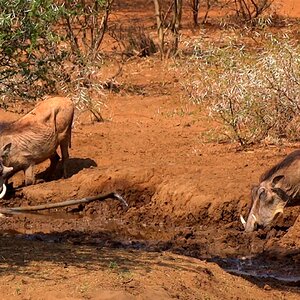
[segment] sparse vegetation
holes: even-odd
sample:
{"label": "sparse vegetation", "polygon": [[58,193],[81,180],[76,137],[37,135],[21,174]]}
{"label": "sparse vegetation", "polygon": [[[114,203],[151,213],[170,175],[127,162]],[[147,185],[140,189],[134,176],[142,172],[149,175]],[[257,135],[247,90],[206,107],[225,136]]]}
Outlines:
{"label": "sparse vegetation", "polygon": [[65,36],[65,40],[68,45],[68,66],[64,68],[63,74],[67,74],[69,80],[62,78],[57,83],[57,88],[72,98],[79,109],[85,111],[90,111],[95,120],[99,122],[104,120],[101,113],[101,107],[103,104],[104,93],[103,92],[105,82],[100,79],[101,69],[103,62],[103,57],[100,52],[100,49],[103,39],[108,27],[108,20],[114,0],[96,0],[92,1],[68,1],[60,5],[60,12],[62,27],[62,31]]}
{"label": "sparse vegetation", "polygon": [[144,27],[140,26],[133,26],[123,27],[125,26],[115,24],[109,28],[109,33],[112,38],[118,43],[120,50],[121,48],[122,54],[126,57],[146,57],[151,55],[157,52],[157,48],[155,43],[148,33],[146,31]]}
{"label": "sparse vegetation", "polygon": [[[183,0],[162,1],[158,0],[153,0],[156,21],[158,41],[158,47],[160,52],[160,56],[162,60],[169,57],[171,55],[176,56],[178,50],[180,38],[180,31],[182,15],[183,5]],[[171,38],[167,35],[171,32]]]}
{"label": "sparse vegetation", "polygon": [[110,268],[108,269],[115,270],[119,268],[119,267],[117,262],[115,261],[110,261],[108,267]]}
{"label": "sparse vegetation", "polygon": [[[104,103],[104,89],[111,84],[101,78],[101,69],[105,62],[104,55],[100,50],[104,36],[108,29],[109,16],[113,7],[114,0],[74,1],[61,2],[53,0],[15,1],[2,0],[0,4],[0,44],[2,50],[0,54],[0,106],[5,107],[8,98],[20,97],[30,99],[39,98],[45,94],[61,93],[72,98],[79,109],[90,111],[96,121],[102,121],[101,108]],[[269,136],[280,138],[294,136],[296,131],[294,119],[298,112],[297,90],[298,86],[297,60],[298,48],[286,39],[279,40],[269,36],[266,49],[259,53],[249,51],[237,41],[227,40],[220,47],[200,41],[194,45],[194,54],[191,60],[193,66],[198,68],[201,75],[192,82],[186,82],[185,87],[193,101],[199,103],[210,103],[209,108],[210,115],[222,121],[230,131],[223,131],[226,135],[244,145],[262,140]],[[259,18],[272,4],[274,0],[242,0],[226,1],[208,0],[202,3],[193,0],[183,7],[183,1],[153,1],[158,37],[158,46],[142,26],[110,26],[110,33],[123,49],[125,55],[129,57],[144,57],[155,53],[158,47],[162,59],[178,54],[180,39],[180,32],[184,9],[193,7],[194,25],[198,25],[198,12],[201,7],[206,9],[205,20],[211,7],[225,7],[230,11],[234,10],[239,19],[246,24],[259,23]],[[286,89],[291,83],[293,87]]]}
{"label": "sparse vegetation", "polygon": [[[254,50],[231,38],[223,42],[221,47],[199,41],[194,46],[194,55],[189,63],[196,72],[193,81],[185,80],[184,87],[192,101],[207,108],[211,117],[220,121],[224,126],[223,134],[232,140],[238,141],[243,146],[269,139],[274,140],[289,138],[290,139],[300,139],[297,135],[298,127],[296,120],[299,114],[300,102],[299,94],[300,88],[300,62],[299,58],[300,50],[299,46],[286,36],[276,37],[272,35],[263,36],[262,46]],[[191,72],[190,65],[187,72]]]}
{"label": "sparse vegetation", "polygon": [[233,0],[234,9],[236,13],[236,15],[241,21],[246,22],[255,22],[255,20],[263,14],[266,10],[270,8],[270,7],[274,1],[275,0]]}

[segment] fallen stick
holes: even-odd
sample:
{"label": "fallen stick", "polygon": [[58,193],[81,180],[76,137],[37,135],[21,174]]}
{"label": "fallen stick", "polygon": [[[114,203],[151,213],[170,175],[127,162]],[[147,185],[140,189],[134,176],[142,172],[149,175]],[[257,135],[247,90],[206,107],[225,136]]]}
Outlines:
{"label": "fallen stick", "polygon": [[117,193],[112,192],[114,193],[110,193],[103,195],[98,195],[84,198],[80,199],[69,200],[61,202],[44,204],[33,206],[29,206],[6,208],[0,208],[0,216],[18,214],[24,213],[33,212],[50,209],[57,208],[65,207],[75,205],[86,203],[89,203],[95,201],[104,201],[110,198],[111,199],[115,199],[119,201],[126,207],[128,207],[127,203],[123,197]]}

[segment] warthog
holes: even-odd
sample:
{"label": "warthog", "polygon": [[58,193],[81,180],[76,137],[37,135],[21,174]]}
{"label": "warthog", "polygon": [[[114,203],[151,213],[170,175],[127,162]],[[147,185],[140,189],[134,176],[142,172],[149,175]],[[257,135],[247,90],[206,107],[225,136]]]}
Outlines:
{"label": "warthog", "polygon": [[259,185],[252,188],[252,203],[249,215],[246,222],[241,215],[241,220],[245,228],[245,231],[250,232],[256,229],[256,225],[260,225],[264,227],[270,225],[273,220],[279,215],[283,213],[283,209],[287,204],[295,201],[300,198],[300,149],[291,153],[281,161],[261,176]]}
{"label": "warthog", "polygon": [[53,97],[41,102],[32,110],[27,114],[16,121],[5,125],[0,132],[0,155],[3,159],[3,163],[8,167],[14,168],[5,178],[6,180],[17,172],[23,170],[25,174],[25,186],[35,182],[35,178],[33,169],[35,165],[40,163],[49,158],[51,162],[48,170],[49,176],[53,172],[60,158],[56,150],[58,146],[60,146],[62,158],[64,177],[67,177],[66,162],[69,157],[68,149],[71,145],[71,131],[74,112],[74,104],[70,99],[62,97]]}

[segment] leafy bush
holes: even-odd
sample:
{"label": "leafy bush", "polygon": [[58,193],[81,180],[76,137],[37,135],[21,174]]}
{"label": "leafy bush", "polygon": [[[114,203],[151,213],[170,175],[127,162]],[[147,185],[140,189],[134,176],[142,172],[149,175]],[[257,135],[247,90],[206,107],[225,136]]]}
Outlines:
{"label": "leafy bush", "polygon": [[102,85],[95,82],[95,74],[101,71],[102,59],[99,50],[107,27],[108,17],[114,0],[77,0],[73,1],[45,0],[0,0],[0,105],[5,106],[7,101],[11,101],[18,97],[25,99],[39,98],[45,94],[51,94],[63,91],[74,98],[80,107],[84,107],[92,112],[98,120],[102,120],[99,108],[102,102],[91,98],[99,99],[102,95],[99,91]]}
{"label": "leafy bush", "polygon": [[223,133],[233,140],[237,141],[243,146],[261,141],[267,138],[278,139],[286,138],[293,139],[300,139],[296,134],[297,130],[295,121],[299,114],[300,106],[300,47],[287,37],[276,38],[270,34],[264,40],[261,48],[255,51],[246,50],[245,45],[239,44],[231,38],[225,42],[226,46],[217,47],[211,44],[205,44],[201,42],[196,43],[192,60],[193,69],[198,68],[192,82],[185,80],[184,87],[192,101],[208,108],[210,116],[222,122],[224,129]]}
{"label": "leafy bush", "polygon": [[36,97],[48,92],[50,93],[55,89],[54,82],[49,74],[52,64],[61,62],[65,53],[57,51],[57,41],[59,38],[52,29],[52,25],[58,20],[58,7],[50,0],[23,1],[17,0],[0,0],[0,95],[20,96],[29,98]]}
{"label": "leafy bush", "polygon": [[65,1],[60,7],[61,22],[62,26],[62,31],[65,35],[64,41],[67,43],[69,51],[68,62],[68,66],[63,69],[69,74],[69,80],[62,79],[58,81],[58,85],[63,92],[73,99],[78,109],[82,111],[90,111],[96,121],[104,121],[100,111],[103,104],[102,99],[104,95],[103,90],[103,85],[107,83],[101,81],[99,77],[103,63],[103,57],[100,52],[101,45],[108,26],[108,19],[114,0],[75,0],[71,1]]}

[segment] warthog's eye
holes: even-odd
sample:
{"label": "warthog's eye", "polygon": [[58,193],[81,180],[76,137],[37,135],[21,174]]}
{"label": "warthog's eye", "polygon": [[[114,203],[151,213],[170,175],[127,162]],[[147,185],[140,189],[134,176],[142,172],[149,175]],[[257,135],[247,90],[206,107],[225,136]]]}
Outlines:
{"label": "warthog's eye", "polygon": [[270,198],[266,201],[268,204],[269,205],[273,205],[275,201],[276,200],[272,197]]}

